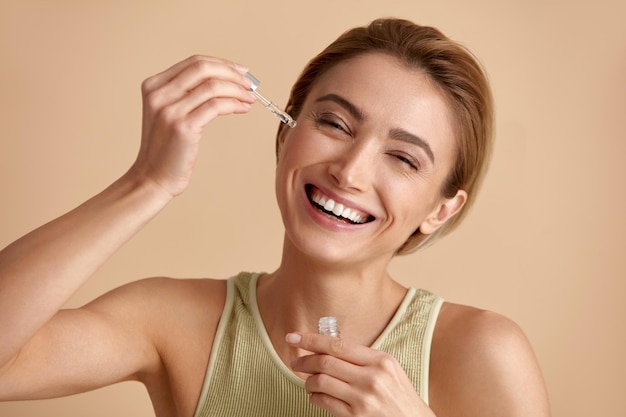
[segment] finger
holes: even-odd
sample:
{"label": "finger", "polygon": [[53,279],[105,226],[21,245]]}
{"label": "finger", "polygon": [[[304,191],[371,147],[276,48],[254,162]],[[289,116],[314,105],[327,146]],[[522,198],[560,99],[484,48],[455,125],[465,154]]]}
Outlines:
{"label": "finger", "polygon": [[350,411],[350,406],[346,403],[338,399],[326,394],[322,393],[311,393],[309,398],[310,403],[325,410],[330,412],[334,416],[336,417],[349,416],[353,414]]}
{"label": "finger", "polygon": [[235,63],[231,61],[214,57],[199,55],[193,55],[175,64],[169,68],[145,80],[141,87],[147,92],[152,91],[161,87],[168,83],[183,72],[186,69],[194,65],[202,65],[203,62],[206,63],[220,64],[229,67],[236,72],[243,75],[247,72],[247,68],[240,64]]}
{"label": "finger", "polygon": [[374,351],[371,348],[351,343],[342,338],[338,338],[310,333],[302,333],[298,332],[287,334],[286,339],[287,343],[294,347],[300,348],[312,352],[330,355],[357,365],[365,365],[369,363]]}
{"label": "finger", "polygon": [[[314,354],[301,357],[292,362],[292,369],[297,372],[303,372],[311,375],[305,383],[305,387],[309,393],[318,393],[328,395],[347,404],[351,405],[358,401],[361,396],[363,385],[367,379],[372,377],[371,372],[368,371],[367,367],[353,364],[329,355],[319,354]],[[326,401],[329,399],[321,399],[320,400]]]}
{"label": "finger", "polygon": [[[243,89],[249,89],[251,85],[251,81],[233,67],[225,64],[220,61],[198,59],[190,64],[174,77],[159,88],[165,96],[180,94],[184,94],[194,89],[199,85],[209,79],[215,79],[228,81],[239,84]],[[174,96],[174,100],[178,99]]]}
{"label": "finger", "polygon": [[231,114],[239,114],[248,112],[252,108],[250,104],[231,98],[215,98],[200,106],[189,115],[188,122],[190,126],[196,126],[200,129],[204,128],[209,122],[219,116]]}
{"label": "finger", "polygon": [[240,85],[232,82],[215,79],[209,79],[199,85],[187,94],[182,97],[178,102],[172,105],[174,111],[184,114],[190,113],[206,102],[218,98],[233,98],[245,103],[252,104],[255,100],[255,96],[249,91]]}
{"label": "finger", "polygon": [[324,374],[346,382],[352,381],[357,373],[360,366],[335,357],[330,355],[322,354],[313,354],[300,357],[291,362],[291,366],[294,371],[313,375],[318,374]]}
{"label": "finger", "polygon": [[[171,78],[164,77],[153,86],[142,86],[145,105],[147,109],[154,113],[165,106],[172,104],[180,100],[199,86],[208,81],[224,81],[233,83],[237,85],[243,90],[249,90],[252,82],[246,78],[242,73],[233,66],[235,64],[227,65],[222,60],[208,59],[201,57],[191,61]],[[143,84],[149,84],[147,81]]]}
{"label": "finger", "polygon": [[315,375],[308,378],[305,384],[305,388],[309,396],[309,401],[313,404],[330,412],[335,416],[349,415],[350,405],[342,399],[349,392],[350,388],[345,382],[332,379],[323,375]]}

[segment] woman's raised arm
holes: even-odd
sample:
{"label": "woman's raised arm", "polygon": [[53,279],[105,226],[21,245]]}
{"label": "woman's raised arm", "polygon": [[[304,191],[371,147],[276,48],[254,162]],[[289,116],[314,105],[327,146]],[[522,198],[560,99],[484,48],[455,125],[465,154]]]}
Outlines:
{"label": "woman's raised arm", "polygon": [[[126,242],[142,229],[171,199],[185,190],[191,177],[203,129],[211,120],[220,115],[247,112],[255,98],[248,91],[250,83],[244,76],[246,69],[230,62],[211,57],[193,56],[146,80],[142,86],[144,109],[141,146],[135,163],[123,176],[103,191],[73,210],[17,240],[0,252],[0,375],[0,400],[23,395],[12,390],[9,378],[31,369],[28,365],[29,357],[45,357],[50,367],[71,365],[77,367],[88,364],[89,354],[80,357],[85,363],[76,363],[71,350],[55,349],[51,358],[46,356],[47,340],[54,341],[66,334],[79,335],[81,326],[97,326],[89,329],[90,334],[102,331],[106,334],[116,333],[104,314],[95,319],[86,308],[70,314],[59,312],[63,305],[82,284]],[[39,369],[32,377],[46,380],[46,369]],[[51,320],[61,314],[63,320]],[[118,349],[129,348],[122,343]],[[99,349],[92,349],[95,356]]]}

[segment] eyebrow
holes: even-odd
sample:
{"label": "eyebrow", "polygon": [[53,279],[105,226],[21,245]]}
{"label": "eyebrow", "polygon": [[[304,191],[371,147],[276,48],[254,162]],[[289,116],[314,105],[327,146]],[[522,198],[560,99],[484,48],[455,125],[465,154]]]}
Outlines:
{"label": "eyebrow", "polygon": [[355,119],[359,121],[364,121],[365,117],[362,111],[352,103],[340,96],[336,94],[327,94],[318,98],[315,102],[331,101],[336,103],[345,108]]}
{"label": "eyebrow", "polygon": [[[390,137],[393,139],[409,143],[420,147],[427,155],[432,163],[434,163],[434,155],[432,150],[427,141],[403,129],[396,128],[390,131]],[[349,101],[339,95],[330,93],[317,98],[316,102],[332,101],[338,104],[344,108],[358,121],[363,121],[365,117],[364,113],[359,108]]]}
{"label": "eyebrow", "polygon": [[402,141],[410,143],[422,148],[429,158],[432,164],[434,162],[434,155],[432,150],[428,142],[418,136],[406,131],[402,129],[393,129],[390,133],[390,137],[393,139]]}

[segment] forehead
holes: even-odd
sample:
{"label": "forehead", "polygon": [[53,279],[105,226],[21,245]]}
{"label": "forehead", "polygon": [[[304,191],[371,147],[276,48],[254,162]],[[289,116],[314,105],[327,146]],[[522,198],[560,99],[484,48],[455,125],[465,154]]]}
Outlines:
{"label": "forehead", "polygon": [[446,97],[434,81],[420,69],[408,67],[397,58],[381,53],[370,53],[358,55],[333,66],[318,78],[312,87],[310,95],[327,93],[329,89],[334,93],[344,92],[356,98],[370,96],[376,96],[379,100],[366,103],[375,109],[377,101],[396,104],[391,107],[394,113],[403,113],[399,110],[407,108],[434,107],[440,115],[447,115],[449,111]]}

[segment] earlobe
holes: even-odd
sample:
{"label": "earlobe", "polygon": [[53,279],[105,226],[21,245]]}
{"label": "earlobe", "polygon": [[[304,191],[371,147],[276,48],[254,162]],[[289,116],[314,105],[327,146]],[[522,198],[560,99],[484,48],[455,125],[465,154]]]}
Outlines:
{"label": "earlobe", "polygon": [[467,193],[463,190],[458,190],[456,195],[449,199],[442,199],[433,211],[421,224],[419,228],[419,231],[424,234],[432,234],[442,226],[452,217],[459,212],[467,200]]}

